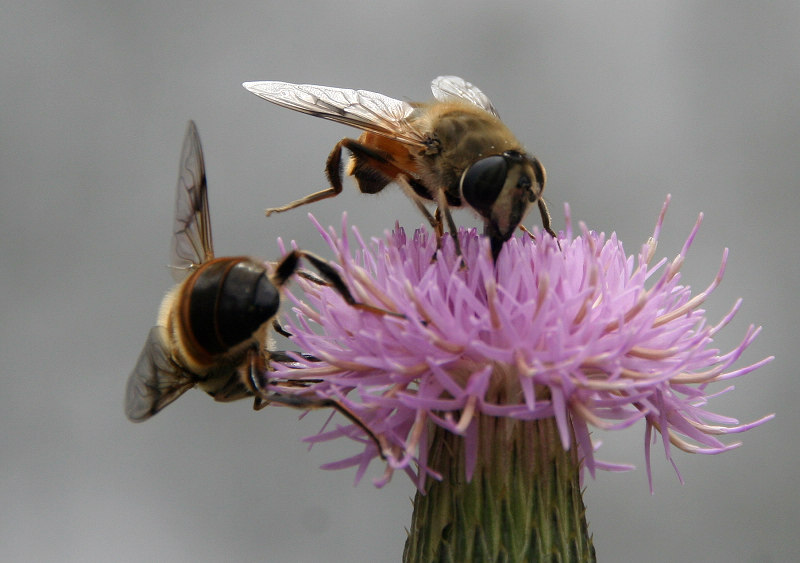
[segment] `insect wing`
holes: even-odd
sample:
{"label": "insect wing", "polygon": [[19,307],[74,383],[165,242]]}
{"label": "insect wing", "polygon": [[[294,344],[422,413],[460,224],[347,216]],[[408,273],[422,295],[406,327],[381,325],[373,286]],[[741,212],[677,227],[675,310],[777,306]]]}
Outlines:
{"label": "insect wing", "polygon": [[341,123],[372,132],[409,144],[424,146],[425,137],[411,123],[409,119],[415,108],[409,103],[370,91],[272,81],[243,82],[246,89],[264,99],[283,107],[325,119]]}
{"label": "insect wing", "polygon": [[195,384],[194,380],[171,360],[163,339],[163,329],[156,326],[151,329],[148,338],[135,367],[127,382],[125,405],[125,411],[129,420],[136,422],[147,420],[176,399]]}
{"label": "insect wing", "polygon": [[473,104],[499,118],[498,114],[488,97],[479,89],[471,83],[457,76],[440,76],[432,81],[431,86],[432,91],[435,98],[440,101],[462,100]]}
{"label": "insect wing", "polygon": [[175,218],[173,233],[171,267],[175,281],[180,281],[192,270],[214,257],[204,161],[200,140],[194,121],[189,121],[181,153],[179,177],[177,185]]}

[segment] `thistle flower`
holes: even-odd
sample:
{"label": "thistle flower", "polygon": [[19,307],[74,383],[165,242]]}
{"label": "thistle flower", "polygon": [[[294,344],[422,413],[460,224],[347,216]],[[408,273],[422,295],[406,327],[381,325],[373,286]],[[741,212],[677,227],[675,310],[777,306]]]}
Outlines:
{"label": "thistle flower", "polygon": [[[510,448],[516,461],[534,465],[543,443],[552,452],[554,443],[570,454],[573,465],[594,474],[596,469],[621,470],[630,467],[597,461],[590,429],[612,430],[626,428],[643,419],[648,478],[653,430],[662,436],[666,456],[674,465],[671,445],[687,452],[717,454],[741,445],[723,443],[717,436],[745,431],[771,419],[772,414],[747,425],[705,409],[712,395],[707,385],[745,375],[768,362],[771,357],[735,370],[731,368],[761,330],[750,326],[739,345],[724,355],[713,347],[713,337],[733,318],[742,300],[716,325],[709,325],[700,306],[721,281],[727,259],[725,250],[717,276],[706,289],[694,295],[678,273],[699,227],[701,215],[676,259],[652,263],[669,198],[659,217],[653,235],[635,257],[626,255],[615,233],[608,237],[582,226],[574,237],[567,208],[567,229],[559,238],[522,236],[508,240],[494,265],[487,240],[474,230],[460,229],[463,266],[446,235],[439,251],[435,236],[421,228],[410,237],[398,226],[383,239],[366,243],[354,227],[355,251],[344,218],[340,235],[316,225],[336,255],[342,274],[356,299],[405,316],[377,315],[352,308],[331,288],[299,279],[303,298],[294,297],[296,319],[287,325],[295,344],[321,361],[276,367],[278,377],[315,380],[311,390],[321,397],[334,397],[354,412],[385,444],[383,453],[354,425],[320,431],[308,441],[321,442],[349,436],[365,443],[361,454],[324,466],[330,468],[357,466],[357,482],[373,459],[382,453],[386,456],[386,473],[375,485],[383,485],[398,468],[408,473],[422,493],[427,477],[448,480],[456,463],[467,483]],[[440,442],[447,442],[450,455],[442,458]],[[582,520],[582,503],[573,506]]]}

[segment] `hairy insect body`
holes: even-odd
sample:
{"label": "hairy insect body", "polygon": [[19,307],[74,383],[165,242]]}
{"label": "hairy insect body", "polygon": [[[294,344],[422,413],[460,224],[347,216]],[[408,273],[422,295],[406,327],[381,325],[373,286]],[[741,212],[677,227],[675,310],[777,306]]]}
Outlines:
{"label": "hairy insect body", "polygon": [[270,281],[264,266],[246,257],[225,257],[212,260],[196,271],[182,284],[173,289],[164,300],[159,312],[158,325],[165,327],[169,344],[179,363],[198,376],[198,386],[213,395],[210,390],[220,387],[218,380],[228,366],[232,372],[243,363],[249,349],[266,340],[270,321],[277,313],[280,302],[280,293]]}
{"label": "hairy insect body", "polygon": [[433,190],[442,189],[446,191],[448,202],[452,207],[461,207],[464,203],[461,196],[461,179],[464,172],[478,160],[486,156],[503,153],[508,150],[521,151],[520,144],[506,126],[501,121],[490,114],[464,103],[450,102],[433,105],[425,116],[421,129],[428,131],[434,150],[423,151],[422,158],[425,165],[418,167],[421,183],[430,188],[431,193],[427,196],[428,200],[436,201]]}
{"label": "hairy insect body", "polygon": [[[345,138],[336,143],[328,158],[325,168],[330,187],[307,195],[280,207],[266,209],[266,215],[281,212],[338,195],[342,190],[342,151],[347,150],[351,155],[346,172],[354,177],[361,193],[375,194],[391,183],[397,183],[412,200],[440,237],[446,224],[459,254],[460,249],[450,208],[469,207],[483,219],[495,260],[532,205],[539,207],[545,231],[555,237],[546,205],[542,198],[546,177],[541,163],[526,151],[500,118],[488,98],[472,84],[456,76],[440,76],[430,84],[435,100],[429,103],[409,103],[370,91],[272,81],[247,82],[242,85],[261,98],[286,108],[351,126],[364,131],[358,139]],[[425,206],[434,203],[436,210],[432,215]]]}

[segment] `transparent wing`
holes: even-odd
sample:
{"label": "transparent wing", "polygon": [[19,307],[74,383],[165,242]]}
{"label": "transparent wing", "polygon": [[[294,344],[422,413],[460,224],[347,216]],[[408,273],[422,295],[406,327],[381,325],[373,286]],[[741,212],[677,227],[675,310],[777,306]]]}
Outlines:
{"label": "transparent wing", "polygon": [[380,94],[363,90],[356,90],[322,86],[271,81],[242,83],[246,89],[264,99],[283,107],[325,119],[334,121],[372,132],[410,144],[424,146],[424,135],[413,126],[409,119],[415,108],[411,104]]}
{"label": "transparent wing", "polygon": [[493,105],[487,96],[479,89],[471,83],[457,76],[439,76],[432,81],[431,86],[432,91],[435,98],[440,101],[447,101],[455,99],[466,101],[483,109],[498,118],[500,117]]}
{"label": "transparent wing", "polygon": [[173,232],[171,267],[174,279],[179,282],[192,270],[214,257],[207,191],[207,186],[202,149],[198,133],[194,122],[190,121],[187,127],[180,159],[179,177],[177,185],[175,218]]}
{"label": "transparent wing", "polygon": [[176,399],[195,384],[194,379],[175,364],[171,359],[163,340],[163,329],[156,326],[151,329],[147,340],[134,369],[127,382],[125,402],[125,412],[129,420],[136,422],[147,420]]}

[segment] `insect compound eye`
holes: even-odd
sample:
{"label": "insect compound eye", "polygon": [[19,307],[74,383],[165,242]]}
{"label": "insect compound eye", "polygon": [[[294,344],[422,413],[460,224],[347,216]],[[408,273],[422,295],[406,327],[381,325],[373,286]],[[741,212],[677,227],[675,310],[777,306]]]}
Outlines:
{"label": "insect compound eye", "polygon": [[508,165],[506,157],[502,155],[494,155],[479,160],[470,166],[464,173],[461,180],[461,192],[464,199],[474,210],[481,212],[489,212],[500,194],[505,184],[508,173]]}

